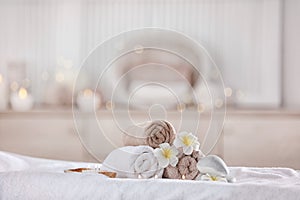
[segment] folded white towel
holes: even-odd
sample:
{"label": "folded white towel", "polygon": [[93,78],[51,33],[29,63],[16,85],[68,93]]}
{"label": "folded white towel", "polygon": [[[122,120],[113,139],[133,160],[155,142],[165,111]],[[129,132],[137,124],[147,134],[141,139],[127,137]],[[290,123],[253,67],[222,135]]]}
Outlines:
{"label": "folded white towel", "polygon": [[160,168],[157,159],[153,153],[153,148],[146,146],[125,146],[127,147],[122,147],[115,150],[110,153],[104,161],[102,165],[101,170],[106,171],[113,171],[117,173],[117,178],[152,178],[156,176],[160,179],[162,177],[163,169]]}

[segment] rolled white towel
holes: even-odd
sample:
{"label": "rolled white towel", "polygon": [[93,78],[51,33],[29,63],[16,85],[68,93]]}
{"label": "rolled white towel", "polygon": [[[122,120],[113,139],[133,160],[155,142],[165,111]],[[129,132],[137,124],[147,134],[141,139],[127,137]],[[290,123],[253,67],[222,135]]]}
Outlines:
{"label": "rolled white towel", "polygon": [[156,157],[154,156],[153,152],[153,148],[146,146],[125,146],[127,147],[122,147],[115,150],[110,153],[103,162],[101,170],[106,171],[113,171],[117,173],[117,178],[152,178],[156,176],[160,179],[162,177],[163,169],[159,167],[158,161]]}

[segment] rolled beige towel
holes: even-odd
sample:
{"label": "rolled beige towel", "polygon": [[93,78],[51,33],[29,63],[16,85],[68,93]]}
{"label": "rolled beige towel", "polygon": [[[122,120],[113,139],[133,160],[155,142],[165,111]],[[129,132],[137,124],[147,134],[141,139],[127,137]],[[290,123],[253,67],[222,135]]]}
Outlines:
{"label": "rolled beige towel", "polygon": [[154,120],[156,121],[152,121],[137,125],[138,126],[132,126],[128,128],[125,132],[123,136],[123,144],[126,146],[131,146],[146,145],[150,146],[154,148],[158,148],[160,144],[165,143],[173,144],[175,137],[176,132],[173,126],[170,122],[163,120]]}
{"label": "rolled beige towel", "polygon": [[182,152],[180,156],[179,154],[179,159],[178,164],[174,167],[173,168],[170,164],[166,169],[165,167],[163,175],[164,178],[175,179],[182,179],[193,180],[199,175],[199,171],[197,167],[197,162],[204,156],[201,151],[192,151],[194,152],[190,155],[184,155]]}

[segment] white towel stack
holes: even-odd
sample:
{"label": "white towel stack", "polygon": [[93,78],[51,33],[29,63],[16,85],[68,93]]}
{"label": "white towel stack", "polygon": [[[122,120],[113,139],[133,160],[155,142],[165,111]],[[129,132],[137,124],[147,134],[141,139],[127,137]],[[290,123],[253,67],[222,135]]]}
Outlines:
{"label": "white towel stack", "polygon": [[117,178],[155,178],[153,177],[162,178],[163,169],[159,167],[157,159],[153,153],[153,148],[146,146],[125,146],[127,147],[122,147],[115,150],[110,153],[104,161],[102,165],[101,170],[106,171],[113,171],[117,173]]}

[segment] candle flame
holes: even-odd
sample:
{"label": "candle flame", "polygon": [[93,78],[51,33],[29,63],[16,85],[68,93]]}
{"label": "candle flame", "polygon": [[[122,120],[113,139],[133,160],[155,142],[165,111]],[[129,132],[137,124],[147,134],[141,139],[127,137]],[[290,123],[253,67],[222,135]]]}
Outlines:
{"label": "candle flame", "polygon": [[185,180],[185,175],[182,175],[182,180]]}
{"label": "candle flame", "polygon": [[84,90],[83,95],[85,97],[92,97],[93,95],[93,91],[89,89],[85,89],[87,90]]}
{"label": "candle flame", "polygon": [[18,92],[20,99],[24,99],[28,96],[27,91],[25,88],[20,88],[19,93]]}

